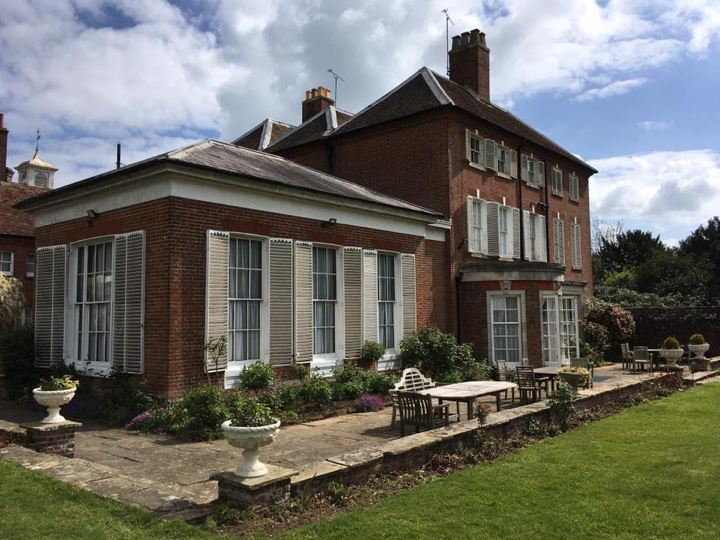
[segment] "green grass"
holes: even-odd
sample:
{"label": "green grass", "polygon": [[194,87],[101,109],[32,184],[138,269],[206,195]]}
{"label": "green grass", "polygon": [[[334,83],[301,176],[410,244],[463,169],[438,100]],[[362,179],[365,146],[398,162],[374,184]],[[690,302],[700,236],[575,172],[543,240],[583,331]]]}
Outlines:
{"label": "green grass", "polygon": [[286,539],[316,538],[429,539],[543,539],[720,538],[720,429],[717,422],[720,405],[720,384],[712,384],[637,407],[488,463],[395,495],[374,507],[346,514],[284,535]]}
{"label": "green grass", "polygon": [[205,539],[218,537],[201,531],[182,522],[170,522],[160,521],[147,512],[107,499],[103,498],[0,459],[0,537],[4,540],[23,539],[78,539]]}

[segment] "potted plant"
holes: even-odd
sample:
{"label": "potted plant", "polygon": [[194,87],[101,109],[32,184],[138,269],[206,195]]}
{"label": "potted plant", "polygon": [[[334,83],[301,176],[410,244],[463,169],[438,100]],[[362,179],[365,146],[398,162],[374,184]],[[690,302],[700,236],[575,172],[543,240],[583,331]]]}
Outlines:
{"label": "potted plant", "polygon": [[677,367],[677,361],[683,356],[683,352],[677,339],[673,337],[669,337],[665,339],[663,346],[660,350],[660,354],[667,362],[668,367],[673,368]]}
{"label": "potted plant", "polygon": [[559,370],[559,377],[566,382],[571,389],[573,397],[578,397],[578,388],[585,385],[589,376],[589,370],[585,368],[577,366],[562,366]]}
{"label": "potted plant", "polygon": [[704,355],[710,347],[710,344],[706,342],[702,334],[697,333],[691,336],[689,342],[688,348],[695,355],[697,359],[704,359]]}
{"label": "potted plant", "polygon": [[280,421],[272,417],[270,409],[253,397],[248,397],[239,404],[233,418],[222,423],[222,429],[229,444],[235,447],[243,449],[243,461],[234,472],[237,476],[245,478],[255,478],[267,474],[267,467],[259,461],[260,448],[269,444],[273,441],[279,431]]}
{"label": "potted plant", "polygon": [[48,415],[41,421],[44,423],[57,423],[64,422],[65,418],[60,415],[60,407],[70,402],[74,396],[79,382],[76,380],[71,379],[70,375],[65,375],[61,377],[51,377],[47,379],[41,379],[39,387],[33,390],[34,397],[38,404],[47,407]]}

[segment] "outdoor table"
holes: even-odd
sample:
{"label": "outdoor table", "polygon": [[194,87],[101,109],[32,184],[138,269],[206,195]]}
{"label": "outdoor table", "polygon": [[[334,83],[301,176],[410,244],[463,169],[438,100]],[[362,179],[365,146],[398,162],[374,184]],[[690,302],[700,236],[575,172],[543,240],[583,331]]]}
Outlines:
{"label": "outdoor table", "polygon": [[497,412],[501,410],[501,399],[500,394],[508,390],[518,388],[515,383],[500,381],[470,381],[460,383],[438,386],[419,391],[418,393],[431,396],[438,399],[441,404],[444,401],[453,401],[458,403],[458,420],[459,418],[459,403],[467,403],[468,420],[473,417],[473,406],[475,399],[488,395],[494,395],[496,398]]}
{"label": "outdoor table", "polygon": [[659,354],[661,349],[652,349],[648,348],[648,352],[651,365],[651,369],[655,370],[654,369],[655,364],[657,363],[659,369],[659,358],[662,356]]}
{"label": "outdoor table", "polygon": [[556,384],[556,380],[559,376],[559,372],[560,366],[542,366],[544,367],[535,368],[533,373],[537,376],[547,377],[550,379],[552,392],[553,390],[554,392]]}

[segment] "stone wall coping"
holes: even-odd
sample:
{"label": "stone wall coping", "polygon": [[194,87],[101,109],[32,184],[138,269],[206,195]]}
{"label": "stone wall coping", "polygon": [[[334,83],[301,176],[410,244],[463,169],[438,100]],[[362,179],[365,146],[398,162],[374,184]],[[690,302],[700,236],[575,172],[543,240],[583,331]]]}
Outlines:
{"label": "stone wall coping", "polygon": [[82,423],[66,420],[58,423],[43,423],[39,421],[21,424],[20,427],[36,433],[50,432],[72,428],[77,429],[82,427]]}
{"label": "stone wall coping", "polygon": [[267,464],[268,473],[263,476],[255,478],[242,478],[238,476],[232,471],[227,471],[213,474],[209,479],[228,484],[233,487],[248,491],[252,491],[264,488],[270,485],[287,481],[298,474],[298,471],[284,468],[269,464]]}

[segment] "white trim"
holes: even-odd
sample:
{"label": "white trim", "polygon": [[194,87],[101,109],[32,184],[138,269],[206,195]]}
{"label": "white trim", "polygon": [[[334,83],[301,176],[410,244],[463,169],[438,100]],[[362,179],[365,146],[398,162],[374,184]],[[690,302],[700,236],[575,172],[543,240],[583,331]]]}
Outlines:
{"label": "white trim", "polygon": [[[13,251],[9,250],[0,250],[0,253],[9,253],[10,255],[10,270],[8,271],[2,271],[2,272],[5,276],[12,277],[14,274],[14,262],[15,256]],[[6,262],[8,261],[4,261],[2,262]]]}
{"label": "white trim", "polygon": [[[488,355],[492,363],[496,362],[494,355],[494,351],[492,301],[492,297],[518,297],[519,327],[519,343],[520,347],[519,356],[520,360],[522,360],[524,352],[528,350],[527,335],[525,291],[520,290],[516,291],[510,290],[508,294],[495,290],[486,292],[487,318]],[[520,364],[508,362],[508,366],[514,367]]]}
{"label": "white trim", "polygon": [[425,67],[421,68],[422,75],[435,97],[441,105],[455,105],[454,101],[452,100],[441,86],[431,71]]}
{"label": "white trim", "polygon": [[[28,252],[26,258],[26,277],[35,277],[35,271],[37,263],[36,254],[35,252]],[[28,261],[31,256],[32,256],[33,260],[33,271],[31,272],[28,270],[29,266]]]}
{"label": "white trim", "polygon": [[[326,248],[335,249],[336,270],[335,333],[335,352],[327,354],[312,354],[312,360],[310,364],[310,369],[324,376],[333,376],[335,368],[343,365],[345,356],[345,322],[344,281],[343,246],[332,244],[313,243],[312,247]],[[314,309],[313,307],[312,321],[313,335],[315,330]],[[361,251],[361,247],[356,249]],[[313,297],[313,305],[315,301]]]}

